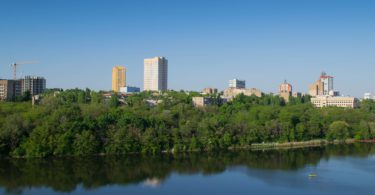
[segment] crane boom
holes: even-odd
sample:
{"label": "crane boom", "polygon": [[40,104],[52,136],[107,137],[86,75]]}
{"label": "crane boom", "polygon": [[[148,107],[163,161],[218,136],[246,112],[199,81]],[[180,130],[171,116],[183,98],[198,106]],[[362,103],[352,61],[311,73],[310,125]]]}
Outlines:
{"label": "crane boom", "polygon": [[39,62],[37,61],[22,61],[20,62],[16,62],[12,64],[11,63],[11,67],[13,67],[13,79],[16,80],[17,78],[17,67],[18,65],[29,64],[34,64]]}

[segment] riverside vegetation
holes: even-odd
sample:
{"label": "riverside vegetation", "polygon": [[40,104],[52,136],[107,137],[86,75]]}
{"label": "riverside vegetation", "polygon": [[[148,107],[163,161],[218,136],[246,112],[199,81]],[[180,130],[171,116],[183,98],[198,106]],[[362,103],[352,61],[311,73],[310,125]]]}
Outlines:
{"label": "riverside vegetation", "polygon": [[[72,89],[58,92],[47,91],[38,105],[32,106],[29,101],[19,102],[0,102],[0,156],[25,157],[37,157],[106,154],[157,153],[164,152],[179,152],[236,148],[246,147],[256,143],[280,143],[321,139],[331,140],[344,140],[349,138],[362,139],[375,139],[375,102],[371,100],[362,101],[359,109],[347,109],[332,107],[317,109],[310,104],[308,96],[301,98],[291,98],[287,105],[279,96],[265,95],[261,97],[239,95],[232,101],[223,105],[219,104],[202,108],[194,108],[190,100],[199,93],[189,93],[170,91],[159,94],[144,92],[126,97],[122,102],[114,95],[108,100],[104,100],[100,93],[89,90]],[[150,105],[147,100],[162,100],[156,105]]]}

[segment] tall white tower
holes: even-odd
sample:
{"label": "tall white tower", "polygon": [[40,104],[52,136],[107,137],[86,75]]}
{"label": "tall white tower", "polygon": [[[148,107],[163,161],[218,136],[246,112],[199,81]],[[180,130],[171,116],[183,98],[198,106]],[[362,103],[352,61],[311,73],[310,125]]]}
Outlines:
{"label": "tall white tower", "polygon": [[164,57],[153,57],[155,58],[144,59],[144,90],[149,91],[163,91],[167,90],[168,86],[167,87],[168,81],[168,60]]}

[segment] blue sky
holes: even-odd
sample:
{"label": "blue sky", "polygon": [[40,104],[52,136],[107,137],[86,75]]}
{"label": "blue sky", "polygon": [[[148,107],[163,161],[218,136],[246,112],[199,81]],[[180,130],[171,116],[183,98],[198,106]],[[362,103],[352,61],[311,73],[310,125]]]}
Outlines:
{"label": "blue sky", "polygon": [[47,77],[47,87],[107,89],[111,89],[111,68],[115,65],[124,65],[127,69],[127,84],[143,87],[143,59],[156,56],[166,56],[169,61],[169,88],[174,89],[200,90],[205,87],[212,86],[223,90],[228,84],[228,80],[234,78],[245,79],[248,87],[255,87],[267,92],[276,92],[279,83],[286,79],[291,83],[296,91],[307,91],[308,85],[317,79],[322,70],[335,77],[335,89],[347,95],[362,96],[364,92],[375,92],[374,74],[375,70],[375,1],[355,0],[261,0],[256,1],[226,0],[207,1],[199,0],[136,0],[130,1],[100,0],[32,0],[0,1],[0,78],[11,78],[13,72],[9,66],[13,61],[37,60],[41,63],[20,66],[19,71],[22,75],[34,75]]}

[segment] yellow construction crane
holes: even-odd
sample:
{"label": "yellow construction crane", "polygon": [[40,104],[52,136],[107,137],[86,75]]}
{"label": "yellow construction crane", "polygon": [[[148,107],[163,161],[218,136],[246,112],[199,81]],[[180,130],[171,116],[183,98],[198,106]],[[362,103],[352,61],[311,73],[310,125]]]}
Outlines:
{"label": "yellow construction crane", "polygon": [[22,61],[20,62],[16,62],[12,64],[11,65],[12,69],[13,67],[13,79],[16,80],[17,78],[17,67],[18,65],[31,64],[35,64],[39,62],[37,61]]}

